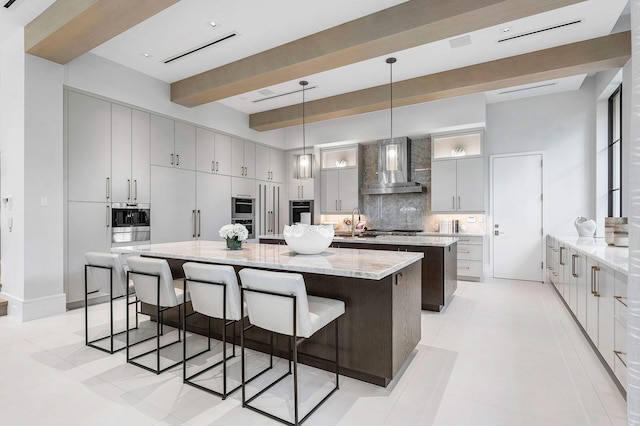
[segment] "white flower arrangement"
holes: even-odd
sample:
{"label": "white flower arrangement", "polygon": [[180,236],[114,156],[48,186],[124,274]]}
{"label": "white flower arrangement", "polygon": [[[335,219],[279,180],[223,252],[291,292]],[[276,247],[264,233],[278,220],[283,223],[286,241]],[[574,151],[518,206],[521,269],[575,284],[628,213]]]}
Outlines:
{"label": "white flower arrangement", "polygon": [[227,239],[236,239],[239,241],[245,241],[248,237],[248,230],[244,225],[240,224],[227,224],[222,227],[219,231],[220,237]]}

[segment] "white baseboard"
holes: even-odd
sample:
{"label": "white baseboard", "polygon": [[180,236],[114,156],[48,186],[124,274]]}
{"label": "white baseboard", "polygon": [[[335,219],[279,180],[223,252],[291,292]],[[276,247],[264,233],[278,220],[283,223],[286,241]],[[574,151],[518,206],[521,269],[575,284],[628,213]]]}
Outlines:
{"label": "white baseboard", "polygon": [[6,293],[0,293],[8,302],[8,315],[18,321],[23,322],[37,319],[59,314],[66,312],[66,295],[63,293],[57,295],[47,296],[39,298],[23,300]]}

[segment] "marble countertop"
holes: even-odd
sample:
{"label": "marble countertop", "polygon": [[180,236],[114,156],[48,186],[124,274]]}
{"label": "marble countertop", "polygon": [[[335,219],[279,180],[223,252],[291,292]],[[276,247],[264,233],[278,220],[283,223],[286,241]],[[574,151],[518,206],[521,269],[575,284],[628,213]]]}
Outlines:
{"label": "marble countertop", "polygon": [[438,236],[451,237],[462,238],[466,236],[469,237],[483,237],[486,235],[483,233],[467,233],[463,232],[457,233],[449,233],[429,232],[420,232],[416,234],[419,236]]}
{"label": "marble countertop", "polygon": [[571,236],[552,236],[557,240],[572,247],[582,254],[595,258],[600,262],[623,274],[628,275],[629,265],[629,247],[619,247],[607,245],[603,238],[598,238]]}
{"label": "marble countertop", "polygon": [[[390,235],[380,235],[375,237],[363,237],[335,236],[333,240],[335,242],[343,242],[367,244],[409,245],[421,246],[446,247],[458,241],[458,238],[448,237],[414,236]],[[264,235],[257,237],[260,238],[284,240],[284,236],[280,233],[275,235]]]}
{"label": "marble countertop", "polygon": [[228,250],[224,241],[204,241],[200,240],[171,243],[117,247],[111,249],[113,253],[133,254],[223,264],[274,269],[286,271],[301,272],[377,280],[384,278],[413,263],[419,261],[424,257],[423,253],[335,248],[329,248],[317,255],[301,255],[291,251],[287,245],[248,243],[244,242],[242,250]]}

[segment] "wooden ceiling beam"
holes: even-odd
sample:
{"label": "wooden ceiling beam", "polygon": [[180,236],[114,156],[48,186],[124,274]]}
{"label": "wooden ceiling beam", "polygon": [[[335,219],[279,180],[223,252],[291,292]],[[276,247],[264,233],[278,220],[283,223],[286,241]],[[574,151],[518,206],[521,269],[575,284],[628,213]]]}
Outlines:
{"label": "wooden ceiling beam", "polygon": [[395,6],[239,60],[176,82],[171,85],[171,101],[188,107],[192,107],[274,85],[354,63],[478,30],[584,1],[580,0],[411,0]]}
{"label": "wooden ceiling beam", "polygon": [[[399,107],[459,96],[472,94],[581,74],[590,73],[624,66],[631,57],[631,36],[630,31],[611,35],[543,50],[406,80],[393,83],[393,107]],[[309,123],[387,109],[389,108],[389,85],[383,85],[305,103],[305,122]],[[301,104],[250,114],[250,128],[260,131],[272,130],[302,124]]]}
{"label": "wooden ceiling beam", "polygon": [[65,64],[174,4],[180,0],[58,0],[25,27],[25,52],[60,64]]}

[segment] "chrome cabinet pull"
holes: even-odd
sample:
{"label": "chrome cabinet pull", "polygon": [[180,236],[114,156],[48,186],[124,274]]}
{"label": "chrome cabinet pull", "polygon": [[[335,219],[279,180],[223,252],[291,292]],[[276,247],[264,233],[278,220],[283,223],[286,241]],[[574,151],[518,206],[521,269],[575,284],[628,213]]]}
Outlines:
{"label": "chrome cabinet pull", "polygon": [[193,228],[193,235],[192,235],[195,239],[196,235],[196,210],[192,210]]}
{"label": "chrome cabinet pull", "polygon": [[111,219],[110,211],[110,207],[108,206],[106,206],[106,227],[108,228],[110,227]]}
{"label": "chrome cabinet pull", "polygon": [[174,154],[172,154],[174,153],[170,154],[171,159],[170,162],[171,165],[174,165]]}
{"label": "chrome cabinet pull", "polygon": [[179,154],[176,154],[176,160],[177,158],[176,165],[179,166],[179,160],[180,162],[179,158]]}
{"label": "chrome cabinet pull", "polygon": [[137,192],[138,194],[137,185],[137,180],[134,180],[134,200],[137,201]]}
{"label": "chrome cabinet pull", "polygon": [[127,179],[128,185],[128,195],[127,199],[130,200],[131,200],[132,187],[131,186],[131,179]]}
{"label": "chrome cabinet pull", "polygon": [[453,196],[452,199],[452,209],[456,210],[455,209],[455,196]]}
{"label": "chrome cabinet pull", "polygon": [[109,200],[110,198],[110,179],[108,176],[106,179],[106,199]]}
{"label": "chrome cabinet pull", "polygon": [[199,210],[197,211],[198,219],[198,231],[197,236],[200,237],[201,235],[201,210]]}
{"label": "chrome cabinet pull", "polygon": [[578,256],[574,254],[572,254],[572,259],[571,266],[572,276],[577,278],[578,276],[576,272],[576,260]]}

